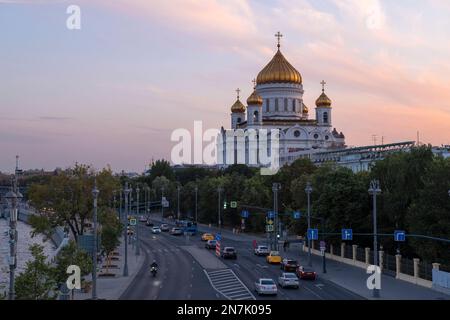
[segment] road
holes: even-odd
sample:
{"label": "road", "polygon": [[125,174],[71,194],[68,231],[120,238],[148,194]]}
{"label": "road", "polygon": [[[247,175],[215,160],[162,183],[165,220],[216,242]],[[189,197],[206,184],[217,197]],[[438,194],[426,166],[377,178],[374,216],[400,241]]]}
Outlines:
{"label": "road", "polygon": [[[226,299],[227,295],[233,299],[251,299],[264,300],[268,299],[295,300],[314,300],[361,299],[363,298],[329,281],[319,278],[315,281],[301,280],[299,289],[278,289],[278,296],[257,296],[254,291],[254,282],[259,278],[271,278],[276,281],[281,272],[279,265],[268,265],[265,261],[265,257],[254,256],[251,241],[238,241],[230,239],[223,235],[222,246],[234,246],[238,253],[238,260],[225,260],[217,258],[214,254],[214,250],[207,250],[200,238],[201,233],[188,239],[183,236],[174,236],[167,233],[152,235],[149,228],[141,224],[140,229],[142,247],[141,254],[145,254],[145,262],[134,280],[122,295],[120,299],[160,299],[165,300],[206,299]],[[154,258],[160,267],[156,278],[151,277],[148,266],[152,263]],[[292,249],[290,253],[283,253],[283,257],[293,258],[301,262],[306,260],[298,251],[294,253]],[[204,268],[205,258],[214,263],[217,259],[223,263],[216,268],[210,269]],[[201,261],[196,260],[187,249],[192,249],[202,253]]]}

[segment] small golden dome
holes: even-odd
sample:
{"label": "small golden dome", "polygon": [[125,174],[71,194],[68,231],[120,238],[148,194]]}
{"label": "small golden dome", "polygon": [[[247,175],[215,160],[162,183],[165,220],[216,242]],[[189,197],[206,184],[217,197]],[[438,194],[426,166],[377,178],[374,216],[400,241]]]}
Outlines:
{"label": "small golden dome", "polygon": [[304,104],[303,105],[303,114],[308,114],[309,112],[309,111],[308,107]]}
{"label": "small golden dome", "polygon": [[234,104],[232,105],[231,110],[232,113],[245,113],[245,107],[238,98]]}
{"label": "small golden dome", "polygon": [[319,107],[331,107],[332,102],[324,92],[323,90],[322,93],[316,101],[316,106]]}
{"label": "small golden dome", "polygon": [[248,97],[247,101],[247,105],[262,105],[263,103],[263,101],[262,97],[257,94],[256,90],[254,90],[252,94]]}
{"label": "small golden dome", "polygon": [[259,73],[257,77],[257,84],[276,83],[291,83],[302,84],[302,79],[301,75],[285,58],[279,49],[275,55],[272,59]]}

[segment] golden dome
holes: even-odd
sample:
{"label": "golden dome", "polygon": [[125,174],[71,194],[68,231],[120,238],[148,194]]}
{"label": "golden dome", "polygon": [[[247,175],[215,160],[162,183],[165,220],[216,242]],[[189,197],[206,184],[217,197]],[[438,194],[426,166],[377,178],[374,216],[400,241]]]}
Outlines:
{"label": "golden dome", "polygon": [[245,107],[238,98],[234,104],[232,105],[231,110],[232,113],[245,113]]}
{"label": "golden dome", "polygon": [[248,97],[247,101],[247,105],[262,105],[263,103],[263,101],[262,97],[257,94],[256,90],[254,90],[252,94]]}
{"label": "golden dome", "polygon": [[308,107],[304,104],[303,105],[303,114],[308,114],[309,112],[309,111]]}
{"label": "golden dome", "polygon": [[270,62],[261,70],[257,77],[257,84],[276,83],[291,83],[302,84],[302,79],[301,74],[287,61],[279,49],[278,48],[277,52]]}
{"label": "golden dome", "polygon": [[316,106],[319,107],[331,107],[331,104],[332,102],[324,92],[323,90],[322,93],[316,101]]}

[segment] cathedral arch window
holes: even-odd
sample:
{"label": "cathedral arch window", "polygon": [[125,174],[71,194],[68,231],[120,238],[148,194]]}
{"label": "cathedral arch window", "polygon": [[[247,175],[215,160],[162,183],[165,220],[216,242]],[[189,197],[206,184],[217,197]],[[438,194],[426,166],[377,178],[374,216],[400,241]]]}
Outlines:
{"label": "cathedral arch window", "polygon": [[319,135],[318,134],[314,134],[314,139],[318,139],[319,137]]}
{"label": "cathedral arch window", "polygon": [[266,112],[269,112],[270,110],[270,100],[268,99],[266,99],[265,103],[266,101]]}
{"label": "cathedral arch window", "polygon": [[253,122],[255,123],[259,121],[258,117],[259,115],[258,111],[254,111],[253,116]]}
{"label": "cathedral arch window", "polygon": [[238,118],[237,119],[237,123],[241,123],[241,121],[242,121],[240,117]]}
{"label": "cathedral arch window", "polygon": [[294,98],[292,101],[292,111],[295,112],[296,112],[296,101]]}
{"label": "cathedral arch window", "polygon": [[329,140],[329,136],[327,134],[325,137],[325,140]]}
{"label": "cathedral arch window", "polygon": [[275,99],[275,111],[279,111],[278,99]]}
{"label": "cathedral arch window", "polygon": [[324,112],[323,115],[323,121],[324,123],[328,123],[328,112]]}
{"label": "cathedral arch window", "polygon": [[284,111],[288,111],[288,99],[286,98],[284,98]]}
{"label": "cathedral arch window", "polygon": [[298,130],[294,131],[294,136],[298,138],[299,136],[300,138],[300,132],[301,131]]}

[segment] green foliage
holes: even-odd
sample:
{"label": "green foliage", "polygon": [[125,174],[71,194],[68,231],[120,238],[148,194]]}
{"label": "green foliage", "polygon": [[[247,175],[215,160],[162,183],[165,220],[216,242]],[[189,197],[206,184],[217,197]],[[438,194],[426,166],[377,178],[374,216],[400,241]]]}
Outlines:
{"label": "green foliage", "polygon": [[67,280],[68,275],[66,272],[68,266],[72,265],[76,265],[80,267],[82,277],[88,274],[92,271],[92,260],[89,254],[83,250],[78,247],[74,241],[70,241],[68,245],[61,249],[56,259],[56,265],[54,271],[54,279],[58,284],[63,283]]}
{"label": "green foliage", "polygon": [[163,159],[162,160],[158,160],[154,162],[151,164],[150,173],[150,181],[154,181],[156,177],[160,177],[165,176],[168,180],[173,181],[175,180],[175,176],[173,170],[170,165],[170,162],[167,161]]}
{"label": "green foliage", "polygon": [[33,260],[27,262],[25,270],[16,277],[15,285],[16,299],[21,300],[49,300],[56,299],[57,295],[56,290],[57,284],[53,277],[54,271],[49,263],[46,262],[46,257],[43,253],[43,247],[39,245],[35,244],[30,246],[30,250],[33,258]]}
{"label": "green foliage", "polygon": [[120,243],[120,238],[122,231],[122,225],[120,221],[116,212],[107,208],[100,213],[99,221],[101,225],[101,244],[102,250],[108,257]]}

